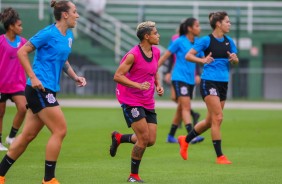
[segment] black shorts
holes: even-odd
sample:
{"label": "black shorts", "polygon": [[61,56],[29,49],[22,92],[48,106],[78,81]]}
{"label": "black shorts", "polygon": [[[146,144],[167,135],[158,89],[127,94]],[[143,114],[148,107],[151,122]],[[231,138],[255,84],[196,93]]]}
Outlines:
{"label": "black shorts", "polygon": [[140,106],[130,106],[123,104],[121,106],[123,110],[124,117],[126,121],[128,127],[131,127],[131,124],[135,122],[141,120],[139,119],[145,118],[148,124],[149,123],[157,124],[157,114],[156,114],[154,109],[150,110]]}
{"label": "black shorts", "polygon": [[181,96],[187,96],[191,98],[192,99],[193,92],[194,86],[195,85],[191,85],[184,82],[178,81],[172,81],[173,87],[175,91],[176,97],[177,98]]}
{"label": "black shorts", "polygon": [[19,95],[24,96],[25,95],[24,91],[17,91],[19,92],[11,93],[0,93],[0,102],[6,102],[9,98],[13,103],[12,97],[15,96]]}
{"label": "black shorts", "polygon": [[218,96],[220,99],[220,101],[225,101],[227,96],[228,84],[228,82],[221,82],[206,80],[202,79],[200,85],[200,91],[203,99],[203,101],[205,97],[209,95]]}
{"label": "black shorts", "polygon": [[45,92],[42,91],[38,89],[35,89],[28,85],[26,85],[25,94],[27,102],[27,108],[30,108],[34,114],[38,113],[39,112],[43,109],[47,107],[51,107],[58,106],[59,104],[56,98],[56,92],[54,92],[46,88],[45,87]]}

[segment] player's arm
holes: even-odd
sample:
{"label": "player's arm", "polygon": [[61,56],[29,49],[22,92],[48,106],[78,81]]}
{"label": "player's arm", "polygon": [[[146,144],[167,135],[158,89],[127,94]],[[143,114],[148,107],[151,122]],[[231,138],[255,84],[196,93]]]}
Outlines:
{"label": "player's arm", "polygon": [[35,74],[32,69],[29,59],[28,54],[32,52],[36,49],[34,45],[30,42],[29,41],[25,43],[25,45],[20,48],[17,53],[19,59],[21,64],[22,65],[24,69],[31,81],[32,87],[38,89],[45,91],[45,90],[42,84],[37,78]]}
{"label": "player's arm", "polygon": [[172,54],[168,49],[160,58],[158,62],[158,67],[159,67],[164,64],[164,63]]}
{"label": "player's arm", "polygon": [[137,88],[141,90],[145,90],[149,89],[150,85],[150,83],[146,81],[142,83],[138,83],[130,80],[125,76],[130,70],[133,65],[134,61],[134,55],[132,54],[128,54],[125,59],[119,66],[114,75],[114,81],[128,87],[135,88]]}
{"label": "player's arm", "polygon": [[162,96],[164,92],[164,89],[161,85],[160,80],[159,73],[156,73],[155,77],[155,81],[156,91],[159,96]]}
{"label": "player's arm", "polygon": [[85,78],[83,77],[78,76],[75,72],[71,66],[68,61],[66,61],[63,67],[63,70],[70,78],[76,82],[79,87],[85,86],[86,84],[87,83]]}
{"label": "player's arm", "polygon": [[193,49],[190,49],[188,53],[185,55],[185,59],[189,61],[198,63],[203,64],[207,64],[213,62],[211,61],[215,61],[214,60],[212,56],[212,53],[210,53],[205,57],[202,58],[200,57],[195,56],[197,55],[197,51],[196,50],[192,48]]}

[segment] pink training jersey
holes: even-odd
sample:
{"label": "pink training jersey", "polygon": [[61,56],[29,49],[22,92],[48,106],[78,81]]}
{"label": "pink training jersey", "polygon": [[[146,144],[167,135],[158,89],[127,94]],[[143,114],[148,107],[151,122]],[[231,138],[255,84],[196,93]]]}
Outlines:
{"label": "pink training jersey", "polygon": [[154,91],[155,93],[155,76],[157,72],[158,68],[158,61],[160,57],[160,50],[156,47],[152,46],[152,53],[153,57],[151,62],[146,61],[142,54],[141,48],[137,44],[122,58],[121,63],[125,60],[128,54],[134,54],[134,62],[131,69],[126,75],[127,78],[138,83],[142,83],[146,81],[150,82],[151,86],[148,90],[142,90],[135,88],[128,87],[118,83],[116,90],[116,95],[118,100],[120,104],[125,104],[131,106],[141,106],[147,109],[155,109]]}
{"label": "pink training jersey", "polygon": [[26,39],[19,37],[21,38],[19,43],[17,47],[16,48],[11,46],[6,39],[5,35],[4,34],[0,36],[0,93],[8,93],[8,94],[17,92],[22,91],[24,91],[26,83],[26,79],[25,72],[22,66],[21,65],[17,55],[17,52],[21,46],[22,46],[26,43]]}

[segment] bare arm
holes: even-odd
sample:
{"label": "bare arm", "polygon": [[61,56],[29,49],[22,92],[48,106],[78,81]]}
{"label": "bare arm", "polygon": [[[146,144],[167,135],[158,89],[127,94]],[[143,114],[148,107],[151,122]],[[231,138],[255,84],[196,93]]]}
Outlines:
{"label": "bare arm", "polygon": [[133,88],[137,88],[141,90],[146,90],[150,88],[150,83],[146,81],[142,83],[138,83],[130,80],[125,76],[126,74],[127,73],[128,73],[134,62],[134,57],[132,54],[128,54],[124,62],[120,64],[120,65],[116,71],[114,75],[114,81],[123,85],[126,86]]}
{"label": "bare arm", "polygon": [[68,76],[76,82],[79,87],[85,86],[86,84],[86,79],[83,77],[77,76],[77,75],[67,60],[64,65],[63,70]]}
{"label": "bare arm", "polygon": [[198,63],[203,64],[207,64],[215,60],[213,58],[212,56],[211,58],[212,54],[213,53],[208,53],[210,54],[203,58],[200,58],[196,56],[197,52],[196,50],[192,48],[193,49],[189,49],[191,50],[186,54],[185,59],[189,61]]}
{"label": "bare arm", "polygon": [[159,74],[160,73],[156,73],[155,77],[155,81],[156,91],[159,96],[162,96],[164,94],[164,90],[162,86],[161,87],[160,82],[159,77],[160,79]]}
{"label": "bare arm", "polygon": [[229,55],[229,61],[233,64],[238,64],[239,62],[239,60],[236,54],[234,53],[230,53],[228,50],[227,54]]}
{"label": "bare arm", "polygon": [[28,54],[34,51],[35,49],[34,45],[30,42],[28,41],[27,43],[18,50],[17,54],[21,64],[22,65],[24,69],[31,81],[31,84],[33,88],[38,89],[45,91],[45,89],[41,82],[42,81],[39,81],[32,69],[29,59]]}
{"label": "bare arm", "polygon": [[158,62],[158,66],[159,68],[162,64],[163,66],[163,63],[173,54],[171,52],[167,50],[161,57]]}

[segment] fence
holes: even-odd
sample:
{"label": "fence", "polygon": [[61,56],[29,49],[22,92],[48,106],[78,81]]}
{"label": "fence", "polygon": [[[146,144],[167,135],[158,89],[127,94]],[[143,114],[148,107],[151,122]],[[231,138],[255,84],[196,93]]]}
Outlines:
{"label": "fence", "polygon": [[[249,98],[250,93],[250,89],[257,92],[257,97],[261,99],[261,96],[266,99],[281,99],[282,89],[281,83],[282,75],[282,69],[239,69],[237,72],[235,68],[230,71],[230,78],[228,94],[228,99],[245,99]],[[116,84],[113,80],[113,73],[108,71],[113,71],[115,68],[103,68],[95,66],[84,66],[80,68],[74,67],[74,68],[78,73],[86,77],[87,81],[87,86],[83,88],[76,87],[73,81],[64,74],[62,75],[61,84],[61,94],[67,95],[71,95],[75,94],[81,96],[88,96],[111,97],[115,97],[115,90]],[[277,84],[277,88],[273,89],[265,88],[264,85],[268,85],[268,80],[274,80]],[[170,93],[170,88],[165,84],[165,97],[169,97]],[[253,80],[250,78],[256,78],[260,80],[254,80]],[[197,93],[197,97],[200,98],[198,91]],[[246,87],[252,85],[252,88]],[[268,77],[271,76],[271,79]],[[252,82],[256,81],[256,83]]]}

